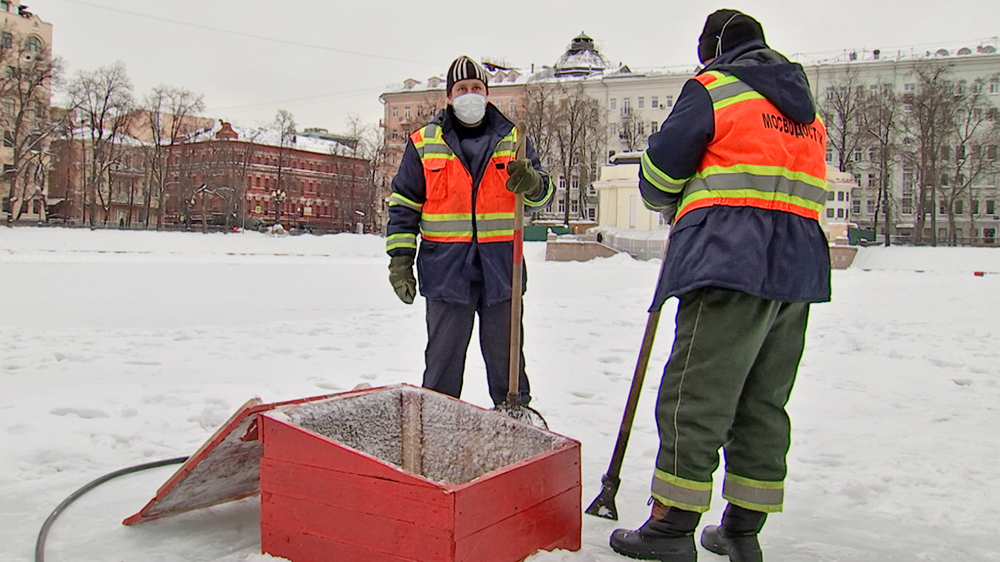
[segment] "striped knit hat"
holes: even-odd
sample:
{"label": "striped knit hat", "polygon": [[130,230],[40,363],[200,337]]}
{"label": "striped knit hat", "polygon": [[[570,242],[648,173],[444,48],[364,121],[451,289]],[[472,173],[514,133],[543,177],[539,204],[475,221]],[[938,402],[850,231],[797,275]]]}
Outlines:
{"label": "striped knit hat", "polygon": [[450,95],[453,85],[457,82],[468,79],[478,79],[486,85],[488,93],[488,75],[480,64],[468,57],[463,55],[454,60],[451,64],[447,73],[446,88],[446,95]]}

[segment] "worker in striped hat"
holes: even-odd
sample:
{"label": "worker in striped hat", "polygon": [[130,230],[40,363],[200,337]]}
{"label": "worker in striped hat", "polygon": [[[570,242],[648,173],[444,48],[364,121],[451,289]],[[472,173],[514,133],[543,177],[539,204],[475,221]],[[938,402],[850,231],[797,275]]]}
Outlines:
{"label": "worker in striped hat", "polygon": [[[480,343],[485,362],[490,396],[497,406],[506,400],[509,378],[510,330],[511,314],[515,194],[523,194],[526,207],[543,207],[552,196],[553,186],[530,142],[525,142],[525,158],[515,159],[515,148],[523,133],[489,101],[489,77],[483,66],[463,55],[451,63],[446,76],[447,107],[409,137],[397,175],[392,181],[387,232],[387,252],[390,256],[390,281],[397,295],[404,303],[411,304],[418,290],[426,300],[427,342],[422,386],[460,398],[467,350],[475,319],[478,314]],[[519,388],[521,404],[527,404],[531,398],[521,351]]]}

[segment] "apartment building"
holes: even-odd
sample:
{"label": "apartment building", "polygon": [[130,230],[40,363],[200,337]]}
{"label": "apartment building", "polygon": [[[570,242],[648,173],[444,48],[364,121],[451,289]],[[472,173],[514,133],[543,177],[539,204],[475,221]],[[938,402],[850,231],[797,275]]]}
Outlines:
{"label": "apartment building", "polygon": [[0,82],[10,94],[0,100],[0,128],[3,132],[3,142],[0,146],[0,163],[3,167],[0,176],[0,220],[11,222],[15,220],[36,222],[44,220],[48,201],[46,170],[48,166],[46,126],[51,94],[51,82],[46,79],[37,83],[21,78],[27,75],[51,76],[51,50],[53,31],[52,25],[43,21],[39,16],[29,11],[27,6],[16,2],[0,1],[0,64],[5,70],[0,76]]}

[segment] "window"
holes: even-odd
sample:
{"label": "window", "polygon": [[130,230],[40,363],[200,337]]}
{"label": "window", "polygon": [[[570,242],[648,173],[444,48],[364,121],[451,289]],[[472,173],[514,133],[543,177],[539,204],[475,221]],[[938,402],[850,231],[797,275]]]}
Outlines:
{"label": "window", "polygon": [[592,221],[596,220],[596,209],[592,207],[588,207],[587,211],[588,219]]}
{"label": "window", "polygon": [[991,215],[995,214],[996,212],[995,204],[995,200],[986,200],[986,214]]}
{"label": "window", "polygon": [[3,147],[14,147],[14,136],[12,131],[4,131],[3,138]]}
{"label": "window", "polygon": [[405,105],[403,114],[404,118],[405,119],[409,120],[411,116],[410,106],[406,106]]}
{"label": "window", "polygon": [[981,93],[983,88],[982,87],[983,85],[981,80],[979,79],[975,79],[970,90],[974,93]]}
{"label": "window", "polygon": [[393,118],[397,118],[398,116],[398,107],[392,107],[391,110],[391,117]]}
{"label": "window", "polygon": [[32,52],[41,52],[43,47],[40,39],[36,37],[32,36],[26,39],[24,43],[24,50]]}
{"label": "window", "polygon": [[565,213],[565,200],[561,198],[557,200],[557,212],[560,213]]}
{"label": "window", "polygon": [[973,199],[971,202],[971,213],[977,215],[980,213],[980,201],[977,199]]}
{"label": "window", "polygon": [[914,175],[914,170],[911,168],[904,168],[902,175],[902,187],[901,210],[902,214],[907,215],[913,214]]}
{"label": "window", "polygon": [[826,162],[831,163],[833,162],[834,149],[831,147],[827,147],[826,154]]}
{"label": "window", "polygon": [[651,99],[651,108],[654,109],[658,109],[659,107],[659,97],[657,96],[652,96]]}
{"label": "window", "polygon": [[511,115],[515,113],[517,108],[516,105],[517,105],[515,100],[509,100],[508,105],[508,111]]}
{"label": "window", "polygon": [[614,111],[617,107],[617,99],[612,97],[609,101],[609,109]]}
{"label": "window", "polygon": [[655,134],[658,130],[658,123],[656,122],[651,122],[650,134]]}
{"label": "window", "polygon": [[989,86],[989,94],[1000,94],[1000,79],[991,79]]}
{"label": "window", "polygon": [[956,93],[960,95],[964,95],[966,93],[967,89],[967,81],[965,80],[960,80],[957,85],[956,92]]}
{"label": "window", "polygon": [[559,178],[558,184],[558,188],[561,190],[565,190],[567,186],[566,178],[561,176]]}
{"label": "window", "polygon": [[613,136],[617,135],[618,128],[617,123],[610,123],[609,126],[610,135],[613,137]]}
{"label": "window", "polygon": [[987,159],[993,160],[997,158],[997,145],[988,145],[986,152]]}
{"label": "window", "polygon": [[873,200],[866,200],[866,212],[869,214],[874,214],[876,211],[876,202]]}
{"label": "window", "polygon": [[827,87],[826,90],[826,100],[829,101],[834,101],[836,98],[836,91],[834,87]]}
{"label": "window", "polygon": [[861,213],[861,200],[857,198],[853,198],[852,203],[851,210],[852,214],[856,215]]}
{"label": "window", "polygon": [[988,244],[994,244],[996,241],[996,228],[983,228],[983,234],[984,242]]}
{"label": "window", "polygon": [[859,147],[854,150],[854,161],[859,162],[862,160],[863,156],[863,150]]}
{"label": "window", "polygon": [[827,199],[830,201],[836,200],[835,199],[835,192],[831,191],[828,191],[828,195]]}
{"label": "window", "polygon": [[844,215],[844,209],[842,208],[838,208],[836,211],[837,218],[845,218]]}
{"label": "window", "polygon": [[9,11],[9,5],[10,5],[8,1],[0,1],[0,11],[7,12]]}
{"label": "window", "polygon": [[914,83],[908,83],[904,85],[904,92],[907,93],[912,93],[916,91],[916,88]]}
{"label": "window", "polygon": [[572,201],[571,199],[570,211],[571,215],[578,215],[579,209],[579,205],[577,200],[573,199]]}
{"label": "window", "polygon": [[960,200],[956,200],[954,206],[954,210],[955,214],[959,215],[963,214],[964,210],[964,206],[963,201],[959,199]]}
{"label": "window", "polygon": [[939,216],[948,214],[948,206],[947,206],[945,201],[940,201],[939,204],[938,212]]}
{"label": "window", "polygon": [[826,216],[829,218],[834,218],[835,214],[835,210],[832,208],[827,208],[826,211]]}
{"label": "window", "polygon": [[0,35],[0,47],[6,49],[11,48],[12,44],[12,34],[8,32],[2,32],[2,35]]}
{"label": "window", "polygon": [[637,108],[640,109],[644,109],[645,105],[645,97],[638,97],[637,100]]}
{"label": "window", "polygon": [[664,101],[664,107],[665,107],[669,108],[673,106],[673,96],[671,95],[666,95]]}
{"label": "window", "polygon": [[625,116],[629,115],[631,107],[631,102],[630,98],[623,98],[622,103],[621,115]]}
{"label": "window", "polygon": [[873,146],[868,151],[868,159],[871,163],[872,162],[876,161],[876,152]]}
{"label": "window", "polygon": [[845,201],[845,192],[842,191],[838,191],[837,194],[837,200],[840,201]]}

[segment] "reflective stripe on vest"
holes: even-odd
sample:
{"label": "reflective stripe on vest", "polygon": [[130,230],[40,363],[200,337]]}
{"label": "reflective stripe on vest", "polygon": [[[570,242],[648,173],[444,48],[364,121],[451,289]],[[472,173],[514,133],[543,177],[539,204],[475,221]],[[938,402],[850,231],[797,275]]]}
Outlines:
{"label": "reflective stripe on vest", "polygon": [[[514,196],[504,187],[507,178],[506,163],[513,159],[518,132],[515,128],[496,145],[478,188],[475,213],[472,208],[472,177],[445,141],[440,125],[430,124],[412,134],[411,138],[423,165],[426,183],[426,201],[421,207],[421,235],[424,239],[437,242],[471,242],[474,234],[480,243],[513,240],[514,226]],[[414,203],[401,197],[394,203],[415,208]]]}
{"label": "reflective stripe on vest", "polygon": [[[828,188],[825,178],[826,131],[819,117],[811,124],[799,124],[785,117],[758,92],[734,76],[712,71],[695,77],[710,94],[715,114],[716,133],[697,172],[683,187],[677,218],[695,209],[719,205],[752,207],[788,212],[817,220],[826,203]],[[644,169],[647,179],[659,172],[663,191],[677,190],[650,162],[651,171]]]}

